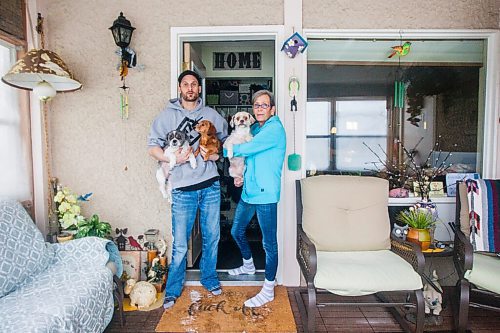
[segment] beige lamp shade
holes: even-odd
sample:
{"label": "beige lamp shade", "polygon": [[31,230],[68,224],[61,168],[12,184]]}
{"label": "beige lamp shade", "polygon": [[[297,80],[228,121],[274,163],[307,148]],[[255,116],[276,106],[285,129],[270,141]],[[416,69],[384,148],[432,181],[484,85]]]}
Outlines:
{"label": "beige lamp shade", "polygon": [[43,49],[31,49],[24,57],[17,61],[7,74],[2,77],[3,82],[14,87],[29,90],[33,90],[37,85],[43,81],[48,82],[57,92],[66,91],[72,91],[80,89],[82,84],[75,79],[62,59],[54,52]]}

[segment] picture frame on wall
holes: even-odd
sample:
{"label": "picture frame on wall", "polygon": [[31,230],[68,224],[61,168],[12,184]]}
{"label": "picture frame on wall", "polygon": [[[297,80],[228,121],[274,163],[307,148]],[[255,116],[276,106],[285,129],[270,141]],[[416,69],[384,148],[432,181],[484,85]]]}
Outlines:
{"label": "picture frame on wall", "polygon": [[126,274],[126,278],[128,279],[132,278],[139,282],[141,275],[141,251],[120,251],[120,255],[122,259],[124,275]]}

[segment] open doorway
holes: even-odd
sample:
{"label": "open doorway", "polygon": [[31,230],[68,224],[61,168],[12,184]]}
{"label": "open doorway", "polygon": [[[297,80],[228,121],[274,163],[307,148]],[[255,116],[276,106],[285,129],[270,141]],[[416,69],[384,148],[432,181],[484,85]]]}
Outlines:
{"label": "open doorway", "polygon": [[[264,88],[275,92],[275,40],[206,41],[197,40],[196,41],[184,42],[181,49],[182,69],[188,69],[195,70],[203,79],[202,99],[205,104],[215,109],[230,123],[231,118],[236,112],[243,111],[252,113],[251,96],[255,92]],[[234,186],[233,181],[228,172],[228,160],[218,162],[221,187],[221,210],[220,221],[221,235],[219,246],[217,269],[222,270],[238,267],[241,263],[241,254],[230,233],[233,223],[235,210],[241,194],[241,189]],[[262,235],[255,215],[247,229],[247,235],[257,270],[265,270],[265,255],[262,244]],[[195,223],[189,246],[187,262],[188,269],[199,269],[201,245],[201,238],[199,224]]]}

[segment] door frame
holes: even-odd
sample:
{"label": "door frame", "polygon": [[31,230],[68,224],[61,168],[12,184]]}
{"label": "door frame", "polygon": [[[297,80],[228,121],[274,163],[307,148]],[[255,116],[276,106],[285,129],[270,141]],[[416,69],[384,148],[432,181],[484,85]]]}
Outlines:
{"label": "door frame", "polygon": [[[284,26],[280,25],[267,25],[265,26],[221,26],[199,27],[171,27],[170,33],[171,66],[170,75],[170,82],[171,96],[177,96],[178,92],[177,85],[177,78],[180,73],[182,66],[183,42],[230,41],[275,40],[275,64],[274,79],[277,115],[283,120],[285,111],[285,87],[287,86],[284,79],[284,57],[280,55],[281,41],[284,41]],[[279,256],[282,256],[280,249],[283,249],[284,242],[283,231],[285,227],[284,222],[284,207],[287,207],[287,201],[284,195],[278,205],[278,242]],[[279,284],[283,281],[284,269],[284,265],[279,265],[276,278]],[[282,189],[283,185],[284,177],[282,177]]]}

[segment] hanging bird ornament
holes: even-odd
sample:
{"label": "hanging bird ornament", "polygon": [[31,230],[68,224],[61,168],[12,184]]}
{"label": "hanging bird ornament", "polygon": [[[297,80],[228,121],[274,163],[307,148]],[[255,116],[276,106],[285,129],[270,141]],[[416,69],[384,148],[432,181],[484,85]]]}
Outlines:
{"label": "hanging bird ornament", "polygon": [[392,46],[392,52],[388,57],[388,58],[392,58],[393,56],[398,55],[399,57],[404,56],[406,56],[410,51],[411,42],[406,41],[403,45]]}

